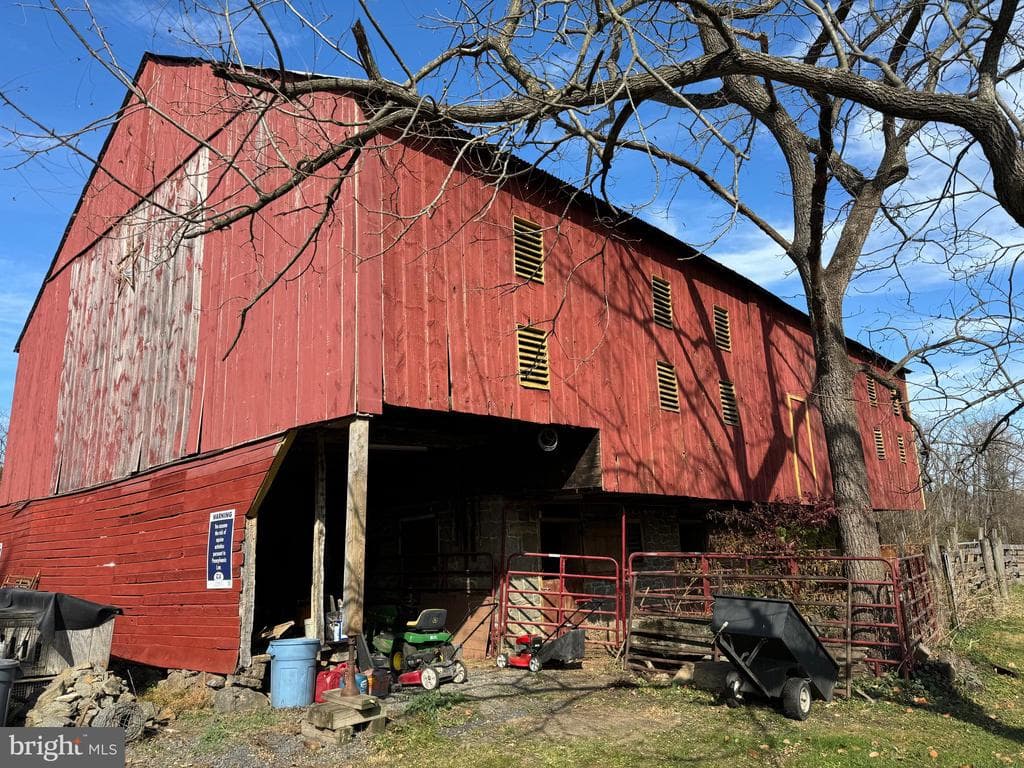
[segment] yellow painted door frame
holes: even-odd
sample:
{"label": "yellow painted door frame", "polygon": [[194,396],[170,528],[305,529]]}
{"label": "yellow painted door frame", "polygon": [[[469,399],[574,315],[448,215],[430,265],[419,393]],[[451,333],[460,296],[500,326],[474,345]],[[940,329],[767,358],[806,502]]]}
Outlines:
{"label": "yellow painted door frame", "polygon": [[800,460],[799,445],[795,414],[794,403],[801,403],[804,407],[804,423],[808,448],[808,454],[812,476],[814,480],[815,489],[817,492],[818,481],[811,428],[810,411],[805,397],[793,394],[787,394],[787,404],[789,411],[792,445],[793,470],[796,484],[797,496],[802,497],[802,486],[800,474]]}

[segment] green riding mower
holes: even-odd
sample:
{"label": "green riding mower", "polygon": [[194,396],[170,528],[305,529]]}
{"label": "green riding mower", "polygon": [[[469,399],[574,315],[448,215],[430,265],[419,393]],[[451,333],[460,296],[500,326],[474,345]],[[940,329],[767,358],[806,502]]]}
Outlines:
{"label": "green riding mower", "polygon": [[373,637],[372,644],[375,651],[386,655],[400,685],[418,685],[430,691],[443,682],[464,683],[467,678],[466,666],[456,658],[458,650],[453,644],[452,634],[445,629],[447,609],[425,609],[420,612],[417,618],[391,630],[378,632]]}

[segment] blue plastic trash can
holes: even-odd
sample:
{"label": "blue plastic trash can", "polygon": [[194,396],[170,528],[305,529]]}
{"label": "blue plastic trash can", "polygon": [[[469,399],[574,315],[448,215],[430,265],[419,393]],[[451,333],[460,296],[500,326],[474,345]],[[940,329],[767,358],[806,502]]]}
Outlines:
{"label": "blue plastic trash can", "polygon": [[270,700],[273,708],[287,708],[308,706],[313,703],[315,686],[316,664],[320,649],[319,639],[296,638],[274,640],[269,645],[268,652],[271,657],[271,683]]}
{"label": "blue plastic trash can", "polygon": [[20,665],[18,661],[13,659],[0,659],[0,726],[6,726],[7,711],[11,692],[15,681],[20,675]]}

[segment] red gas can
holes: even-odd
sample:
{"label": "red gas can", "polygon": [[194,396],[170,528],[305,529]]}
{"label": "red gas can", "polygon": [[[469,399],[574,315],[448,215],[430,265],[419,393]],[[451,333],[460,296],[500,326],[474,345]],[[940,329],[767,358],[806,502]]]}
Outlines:
{"label": "red gas can", "polygon": [[325,700],[323,696],[324,692],[342,687],[347,663],[342,663],[334,667],[320,672],[316,676],[314,702],[323,704]]}

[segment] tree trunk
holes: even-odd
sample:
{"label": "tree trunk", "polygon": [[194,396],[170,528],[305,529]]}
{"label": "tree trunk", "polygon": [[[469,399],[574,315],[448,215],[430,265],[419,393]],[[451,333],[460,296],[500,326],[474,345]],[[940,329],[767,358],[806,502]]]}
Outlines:
{"label": "tree trunk", "polygon": [[[853,390],[854,368],[847,353],[841,311],[836,311],[827,297],[827,286],[811,284],[808,299],[811,317],[816,363],[816,380],[814,394],[823,423],[834,490],[834,498],[842,540],[843,551],[847,556],[873,558],[880,557],[880,542],[872,511],[865,458]],[[849,576],[856,580],[876,580],[880,574],[876,564],[852,562],[848,569]]]}

